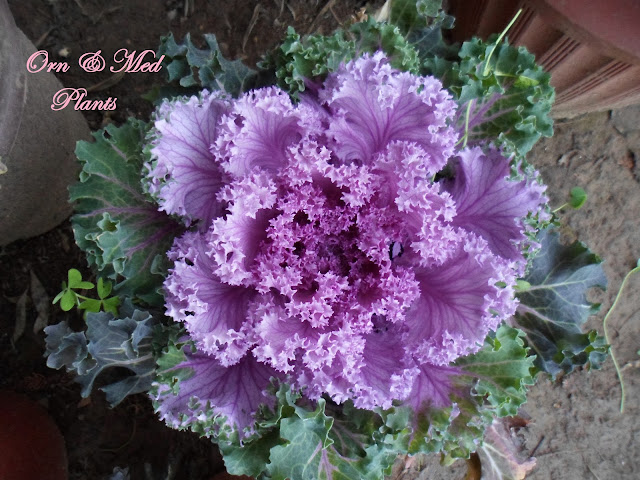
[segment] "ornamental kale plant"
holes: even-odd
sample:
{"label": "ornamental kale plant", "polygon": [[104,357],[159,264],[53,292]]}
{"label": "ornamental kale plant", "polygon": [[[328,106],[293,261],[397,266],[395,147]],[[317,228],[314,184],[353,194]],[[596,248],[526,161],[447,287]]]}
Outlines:
{"label": "ornamental kale plant", "polygon": [[174,428],[189,428],[218,442],[230,473],[277,479],[383,479],[398,453],[441,452],[445,461],[467,457],[481,446],[484,432],[497,418],[516,414],[537,374],[569,373],[578,366],[598,368],[608,349],[601,336],[580,329],[595,308],[585,298],[587,288],[606,284],[598,259],[581,245],[563,246],[549,227],[554,223],[539,175],[524,157],[538,137],[551,134],[549,77],[527,52],[497,38],[471,41],[458,48],[445,46],[439,31],[452,21],[431,2],[397,1],[386,19],[370,19],[329,36],[299,37],[291,28],[283,44],[266,56],[259,73],[222,57],[213,36],[206,36],[206,50],[166,37],[159,51],[166,55],[169,83],[149,125],[136,120],[95,133],[96,143],[80,142],[77,153],[83,167],[80,182],[70,190],[77,212],[73,219],[76,238],[100,274],[114,281],[113,293],[125,299],[123,312],[88,313],[86,335],[61,325],[48,327],[48,364],[77,371],[87,396],[98,374],[108,366],[128,367],[134,375],[103,388],[114,405],[130,393],[148,391],[161,418]]}
{"label": "ornamental kale plant", "polygon": [[[460,357],[478,351],[486,335],[515,313],[514,287],[526,264],[522,249],[528,245],[523,219],[530,213],[538,214],[544,201],[543,188],[535,180],[509,181],[509,161],[496,149],[467,148],[456,152],[458,136],[451,124],[457,106],[438,80],[395,70],[381,51],[349,62],[327,77],[323,85],[296,104],[277,86],[253,90],[234,100],[204,91],[199,97],[165,102],[159,107],[150,145],[149,188],[163,211],[181,216],[195,228],[176,239],[168,257],[174,262],[165,284],[167,315],[183,323],[197,350],[187,355],[187,364],[195,369],[195,375],[181,385],[187,395],[158,395],[160,416],[177,425],[192,395],[209,400],[230,426],[249,434],[271,376],[287,382],[313,402],[325,395],[339,405],[350,399],[358,409],[391,408],[395,399],[420,410],[424,404],[441,407],[450,404],[451,376],[458,372],[449,365]],[[216,383],[244,386],[230,404],[216,392],[230,393]],[[433,177],[448,164],[453,178],[434,183]]]}

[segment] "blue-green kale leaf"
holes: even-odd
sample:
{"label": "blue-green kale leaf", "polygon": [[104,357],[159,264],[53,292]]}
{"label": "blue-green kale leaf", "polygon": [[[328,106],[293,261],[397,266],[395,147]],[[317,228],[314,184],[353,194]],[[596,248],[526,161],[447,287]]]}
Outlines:
{"label": "blue-green kale leaf", "polygon": [[[81,395],[86,398],[90,395],[99,376],[105,373],[110,382],[100,388],[105,392],[107,401],[113,406],[117,405],[128,395],[148,391],[155,377],[156,367],[153,342],[154,334],[160,328],[158,319],[147,312],[133,309],[129,301],[122,307],[122,318],[115,318],[110,312],[88,313],[86,320],[87,328],[85,332],[73,332],[65,321],[45,328],[47,366],[58,369],[63,367],[77,375],[75,380],[82,385]],[[128,375],[108,376],[109,372],[114,373],[116,368],[123,368],[130,371]]]}
{"label": "blue-green kale leaf", "polygon": [[581,243],[577,242],[567,245],[560,244],[558,232],[550,230],[542,230],[537,238],[542,247],[533,259],[529,272],[525,279],[531,286],[517,295],[520,302],[515,319],[515,324],[525,332],[527,345],[537,354],[535,365],[538,370],[546,372],[555,377],[562,372],[569,373],[579,366],[586,366],[590,368],[599,368],[606,357],[608,347],[603,338],[593,330],[584,333],[582,327],[589,317],[598,311],[599,305],[590,302],[587,297],[588,290],[595,287],[605,288],[607,283],[600,259]]}

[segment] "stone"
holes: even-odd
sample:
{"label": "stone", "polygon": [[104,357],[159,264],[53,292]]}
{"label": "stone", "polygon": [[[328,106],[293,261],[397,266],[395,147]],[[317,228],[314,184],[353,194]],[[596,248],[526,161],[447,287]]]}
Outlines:
{"label": "stone", "polygon": [[26,66],[27,60],[37,49],[16,26],[6,1],[0,0],[0,246],[44,233],[58,225],[71,214],[72,208],[68,201],[68,186],[77,180],[79,165],[74,155],[76,140],[90,139],[90,132],[84,117],[72,108],[56,111],[51,110],[52,98],[63,86],[53,74],[47,72],[29,73]]}

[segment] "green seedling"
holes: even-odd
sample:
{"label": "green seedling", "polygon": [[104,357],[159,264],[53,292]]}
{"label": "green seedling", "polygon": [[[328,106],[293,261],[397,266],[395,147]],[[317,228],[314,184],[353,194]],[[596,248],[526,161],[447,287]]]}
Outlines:
{"label": "green seedling", "polygon": [[570,190],[569,201],[554,210],[553,209],[553,214],[568,206],[574,209],[579,209],[583,206],[587,199],[587,193],[583,188],[579,187],[574,187]]}
{"label": "green seedling", "polygon": [[68,272],[68,281],[62,283],[62,291],[53,299],[53,304],[60,302],[60,306],[63,311],[69,311],[75,307],[85,311],[85,317],[88,312],[109,312],[117,316],[118,312],[117,308],[120,304],[120,300],[118,296],[109,297],[112,291],[112,283],[99,278],[97,284],[97,290],[98,298],[93,298],[80,294],[75,290],[91,290],[96,287],[92,282],[84,281],[81,273],[76,269],[70,269]]}

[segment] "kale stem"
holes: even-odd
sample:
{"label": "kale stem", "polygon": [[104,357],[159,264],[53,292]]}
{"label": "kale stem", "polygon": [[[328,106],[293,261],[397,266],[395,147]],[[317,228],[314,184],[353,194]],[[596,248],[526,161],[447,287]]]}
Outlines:
{"label": "kale stem", "polygon": [[612,305],[606,315],[603,321],[603,327],[605,338],[605,340],[610,347],[610,352],[620,384],[621,390],[620,413],[624,413],[625,390],[622,372],[613,351],[613,349],[607,330],[606,324],[612,312],[616,306],[621,296],[623,290],[627,282],[631,275],[640,271],[640,261],[639,259],[638,264],[635,268],[628,272],[624,278],[620,288]]}
{"label": "kale stem", "polygon": [[513,25],[522,12],[522,9],[520,9],[513,18],[507,26],[502,32],[497,39],[486,60],[485,67],[483,72],[483,76],[487,76],[489,72],[490,62],[491,57],[498,45],[509,30]]}
{"label": "kale stem", "polygon": [[462,148],[466,147],[468,137],[469,129],[470,114],[472,106],[476,101],[473,99],[467,102],[467,104],[465,116],[465,120],[464,135],[460,138],[456,144],[456,146],[462,143]]}
{"label": "kale stem", "polygon": [[472,105],[472,101],[469,101],[467,107],[465,117],[465,131],[463,144],[462,148],[465,148],[467,144],[468,137],[469,131],[468,132],[469,127],[469,123],[470,113]]}
{"label": "kale stem", "polygon": [[553,210],[552,211],[553,215],[554,214],[561,210],[570,204],[566,203],[564,203],[564,204],[560,206]]}

